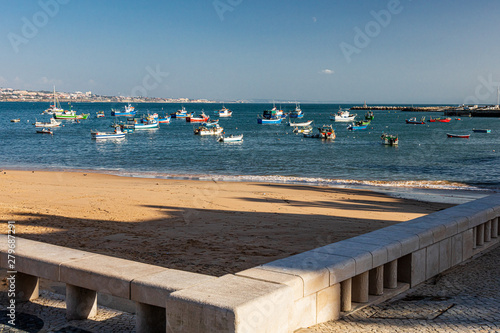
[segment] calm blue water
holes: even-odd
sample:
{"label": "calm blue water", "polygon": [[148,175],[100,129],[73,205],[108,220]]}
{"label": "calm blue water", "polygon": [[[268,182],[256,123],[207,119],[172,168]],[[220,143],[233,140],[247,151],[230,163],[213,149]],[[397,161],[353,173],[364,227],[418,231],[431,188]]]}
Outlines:
{"label": "calm blue water", "polygon": [[[203,178],[208,175],[227,180],[308,181],[319,183],[354,183],[406,185],[429,185],[446,188],[453,182],[484,188],[500,189],[500,118],[467,118],[449,123],[432,123],[425,125],[406,125],[405,118],[415,117],[443,116],[439,113],[408,113],[397,111],[375,111],[375,118],[367,130],[351,132],[346,129],[347,123],[336,123],[329,120],[330,113],[338,111],[339,105],[312,104],[301,105],[306,117],[297,121],[314,120],[314,125],[333,124],[338,137],[332,142],[306,138],[292,133],[292,128],[286,125],[258,125],[255,117],[272,104],[226,104],[234,112],[232,118],[221,118],[220,123],[228,134],[244,134],[244,141],[240,143],[217,143],[215,137],[200,137],[193,134],[194,125],[173,118],[171,124],[161,124],[159,130],[136,132],[117,142],[111,141],[97,142],[90,139],[90,130],[112,131],[111,125],[115,120],[110,115],[111,108],[123,108],[124,104],[94,103],[75,104],[73,108],[79,113],[91,113],[90,118],[78,124],[63,120],[64,127],[56,128],[54,136],[37,134],[32,123],[37,119],[47,121],[51,116],[40,114],[50,103],[0,103],[0,166],[4,168],[31,169],[86,169],[112,172],[118,174],[168,177],[169,176]],[[180,109],[180,104],[137,104],[138,114],[157,112],[161,115]],[[380,135],[384,132],[399,134],[400,147],[388,147],[380,144]],[[221,104],[186,104],[187,110],[198,112],[203,110],[214,117],[213,111],[221,108]],[[470,139],[448,139],[445,133],[472,134]],[[490,128],[491,134],[472,133],[472,128]],[[96,119],[95,113],[104,110],[107,118]],[[287,112],[295,106],[286,104],[282,108]],[[11,118],[21,118],[21,123],[10,123]]]}

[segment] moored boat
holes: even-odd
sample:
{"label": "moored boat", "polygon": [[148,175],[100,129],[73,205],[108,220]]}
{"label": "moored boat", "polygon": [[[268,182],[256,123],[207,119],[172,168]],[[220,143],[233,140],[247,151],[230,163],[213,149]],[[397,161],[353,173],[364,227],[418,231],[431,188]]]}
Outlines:
{"label": "moored boat", "polygon": [[17,123],[15,122],[20,122],[20,118],[16,118],[18,119],[11,119],[10,122]]}
{"label": "moored boat", "polygon": [[65,110],[63,109],[62,109],[57,98],[55,90],[55,85],[54,87],[54,94],[53,98],[54,98],[53,104],[48,107],[43,113],[47,114],[51,114],[51,115],[58,112],[62,112]]}
{"label": "moored boat", "polygon": [[231,117],[232,115],[232,111],[228,109],[223,105],[222,109],[216,111],[217,115],[220,117]]}
{"label": "moored boat", "polygon": [[314,129],[310,126],[306,126],[308,127],[296,127],[293,129],[293,133],[298,134],[310,134],[312,131]]}
{"label": "moored boat", "polygon": [[470,134],[463,135],[455,134],[451,134],[447,133],[447,137],[450,138],[464,138],[468,139],[470,136]]}
{"label": "moored boat", "polygon": [[417,120],[417,118],[415,117],[413,117],[409,119],[406,119],[406,123],[409,124],[425,124],[425,117],[422,117],[421,120]]}
{"label": "moored boat", "polygon": [[163,118],[158,118],[158,123],[170,123],[171,117],[172,116],[165,115],[165,117]]}
{"label": "moored boat", "polygon": [[427,121],[430,122],[440,122],[447,123],[451,121],[451,118],[435,118],[429,117],[431,118]]}
{"label": "moored boat", "polygon": [[322,127],[318,127],[318,133],[312,134],[313,133],[305,134],[304,135],[305,138],[311,138],[330,139],[335,139],[336,137],[335,131],[331,125],[323,125]]}
{"label": "moored boat", "polygon": [[366,129],[370,121],[359,121],[354,124],[350,124],[347,128],[349,130],[361,130]]}
{"label": "moored boat", "polygon": [[121,139],[125,137],[125,133],[121,131],[120,127],[115,127],[115,131],[113,132],[105,132],[91,131],[91,138],[94,139],[98,140],[105,139]]}
{"label": "moored boat", "polygon": [[313,120],[310,121],[298,123],[294,123],[290,122],[289,125],[289,126],[296,127],[306,127],[311,125],[313,121]]}
{"label": "moored boat", "polygon": [[127,104],[129,105],[124,106],[124,111],[120,111],[118,110],[112,109],[111,114],[111,116],[135,116],[136,114],[135,106],[134,108],[131,104]]}
{"label": "moored boat", "polygon": [[200,125],[202,126],[209,127],[213,127],[218,125],[219,121],[219,119],[215,119],[217,120],[210,120],[206,122],[204,122]]}
{"label": "moored boat", "polygon": [[381,137],[382,141],[382,144],[386,145],[397,146],[399,143],[398,137],[397,135],[393,135],[387,134],[384,133]]}
{"label": "moored boat", "polygon": [[182,108],[173,113],[170,114],[171,118],[176,118],[174,119],[180,118],[184,118],[191,117],[192,115],[192,113],[188,113],[184,106],[182,106]]}
{"label": "moored boat", "polygon": [[137,130],[144,130],[155,129],[159,127],[159,123],[152,116],[148,116],[148,117],[140,119],[134,119],[134,129]]}
{"label": "moored boat", "polygon": [[222,133],[224,128],[218,125],[216,125],[211,127],[201,126],[195,129],[194,132],[195,135],[205,136],[210,135],[218,135]]}
{"label": "moored boat", "polygon": [[62,124],[61,123],[57,121],[53,118],[52,119],[51,117],[49,122],[40,122],[36,121],[34,124],[35,127],[58,127]]}
{"label": "moored boat", "polygon": [[222,135],[218,137],[217,141],[220,142],[239,142],[243,140],[243,134],[239,135],[232,135],[228,136]]}
{"label": "moored boat", "polygon": [[104,111],[100,111],[96,113],[96,117],[99,118],[104,118],[105,116]]}
{"label": "moored boat", "polygon": [[373,111],[368,111],[365,115],[365,119],[368,120],[372,120],[374,119],[374,115]]}
{"label": "moored boat", "polygon": [[53,135],[53,131],[51,129],[45,128],[41,128],[43,129],[36,130],[36,133],[41,134],[49,134]]}
{"label": "moored boat", "polygon": [[339,106],[339,112],[336,113],[338,114],[331,114],[329,119],[337,122],[351,122],[355,120],[356,114],[350,114],[349,110],[342,110]]}
{"label": "moored boat", "polygon": [[299,103],[296,103],[296,106],[294,110],[289,113],[289,117],[292,118],[302,118],[304,115],[303,111],[301,110],[300,105]]}
{"label": "moored boat", "polygon": [[280,124],[283,118],[283,111],[278,109],[273,104],[273,108],[270,110],[264,110],[262,115],[257,118],[258,125],[259,124]]}
{"label": "moored boat", "polygon": [[192,122],[190,123],[197,122],[206,122],[209,120],[209,116],[207,115],[202,111],[200,115],[198,116],[191,116],[186,117],[186,122]]}
{"label": "moored boat", "polygon": [[491,133],[491,129],[473,129],[473,132],[480,133]]}

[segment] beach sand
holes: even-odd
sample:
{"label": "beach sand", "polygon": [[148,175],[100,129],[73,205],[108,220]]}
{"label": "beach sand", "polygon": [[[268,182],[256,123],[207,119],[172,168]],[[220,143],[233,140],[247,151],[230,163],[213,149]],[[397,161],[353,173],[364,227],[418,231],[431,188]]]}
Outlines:
{"label": "beach sand", "polygon": [[[395,198],[365,190],[339,189],[323,187],[279,184],[130,178],[97,173],[71,172],[21,171],[2,170],[0,174],[0,221],[15,221],[17,236],[67,247],[178,269],[217,276],[236,272],[262,264],[447,208],[449,204],[431,203]],[[2,233],[7,233],[7,223],[3,222],[0,227]]]}

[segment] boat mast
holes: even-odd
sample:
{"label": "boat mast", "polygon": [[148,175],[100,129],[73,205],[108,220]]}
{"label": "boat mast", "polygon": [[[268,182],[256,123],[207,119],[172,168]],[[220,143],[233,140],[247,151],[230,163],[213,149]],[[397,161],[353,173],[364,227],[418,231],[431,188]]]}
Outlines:
{"label": "boat mast", "polygon": [[55,89],[55,85],[53,86],[54,96],[54,105],[53,103],[55,109],[56,107],[56,96]]}
{"label": "boat mast", "polygon": [[500,106],[500,86],[497,86],[497,108],[499,108]]}

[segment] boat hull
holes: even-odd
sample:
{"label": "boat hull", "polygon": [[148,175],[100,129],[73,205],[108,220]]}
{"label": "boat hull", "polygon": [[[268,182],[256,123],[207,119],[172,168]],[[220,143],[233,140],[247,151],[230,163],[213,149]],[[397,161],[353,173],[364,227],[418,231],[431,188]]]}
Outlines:
{"label": "boat hull", "polygon": [[257,120],[258,124],[280,124],[282,122],[282,118],[274,119],[270,119],[258,118]]}
{"label": "boat hull", "polygon": [[135,130],[142,130],[155,129],[159,127],[158,123],[153,123],[155,124],[135,124]]}
{"label": "boat hull", "polygon": [[450,138],[460,138],[469,139],[470,135],[461,135],[451,134],[447,134],[447,137]]}

